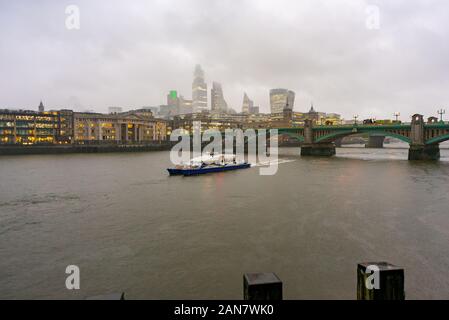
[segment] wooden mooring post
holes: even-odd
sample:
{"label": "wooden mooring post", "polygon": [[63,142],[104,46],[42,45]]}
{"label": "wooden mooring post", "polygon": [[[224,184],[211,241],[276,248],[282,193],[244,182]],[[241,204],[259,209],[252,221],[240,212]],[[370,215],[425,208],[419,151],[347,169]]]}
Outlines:
{"label": "wooden mooring post", "polygon": [[268,300],[277,301],[282,300],[282,282],[276,274],[272,273],[248,273],[243,275],[244,289],[244,300]]}
{"label": "wooden mooring post", "polygon": [[359,263],[357,266],[357,300],[405,300],[404,277],[404,269],[391,264],[387,262],[371,262],[367,263]]}

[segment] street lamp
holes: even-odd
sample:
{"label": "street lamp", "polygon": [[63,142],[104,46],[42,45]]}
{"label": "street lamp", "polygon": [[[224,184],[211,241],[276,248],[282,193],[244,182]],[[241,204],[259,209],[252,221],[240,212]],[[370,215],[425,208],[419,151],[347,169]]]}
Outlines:
{"label": "street lamp", "polygon": [[396,119],[396,121],[395,119],[396,123],[400,121],[398,120],[400,115],[400,112],[396,112],[393,114]]}
{"label": "street lamp", "polygon": [[443,115],[444,115],[446,111],[445,109],[441,109],[437,111],[440,116],[440,122],[444,122],[443,119]]}
{"label": "street lamp", "polygon": [[360,115],[355,115],[353,116],[354,120],[354,125],[357,125],[357,120],[359,116]]}

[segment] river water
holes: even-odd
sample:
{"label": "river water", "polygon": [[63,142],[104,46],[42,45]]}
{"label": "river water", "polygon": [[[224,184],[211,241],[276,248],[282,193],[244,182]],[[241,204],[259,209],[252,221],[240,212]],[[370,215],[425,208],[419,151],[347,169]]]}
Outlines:
{"label": "river water", "polygon": [[[365,261],[387,261],[405,267],[407,299],[449,298],[449,150],[442,150],[442,159],[438,162],[413,163],[406,161],[408,149],[397,149],[390,145],[387,149],[339,148],[334,158],[301,158],[297,148],[281,148],[278,172],[272,176],[260,176],[258,167],[245,170],[194,177],[169,177],[165,170],[170,165],[169,152],[14,156],[0,156],[0,298],[78,299],[101,294],[125,291],[127,299],[242,299],[242,275],[246,272],[276,272],[284,283],[285,299],[354,299],[356,295],[356,264]],[[80,269],[81,289],[68,291],[65,286],[67,265],[77,265]]]}

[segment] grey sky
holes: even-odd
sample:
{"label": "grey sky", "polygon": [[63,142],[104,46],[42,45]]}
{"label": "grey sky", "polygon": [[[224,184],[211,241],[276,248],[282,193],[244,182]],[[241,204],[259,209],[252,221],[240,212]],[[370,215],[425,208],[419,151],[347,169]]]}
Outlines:
{"label": "grey sky", "polygon": [[[191,98],[191,86],[194,64],[202,64],[209,87],[214,80],[222,83],[227,104],[240,112],[244,90],[265,113],[269,110],[269,88],[283,87],[296,91],[295,111],[309,110],[311,100],[319,111],[338,112],[350,119],[354,113],[363,117],[391,118],[394,111],[401,111],[404,121],[415,111],[434,116],[438,108],[449,107],[449,2],[445,0],[325,1],[310,0],[274,1],[209,0],[145,1],[16,1],[0,0],[0,108],[36,108],[41,98],[49,108],[69,108],[106,111],[108,106],[138,107],[164,104],[169,90],[176,89],[187,98]],[[72,4],[80,7],[81,30],[67,30],[65,8]],[[380,11],[380,29],[371,30],[366,27],[368,5],[377,5]]]}

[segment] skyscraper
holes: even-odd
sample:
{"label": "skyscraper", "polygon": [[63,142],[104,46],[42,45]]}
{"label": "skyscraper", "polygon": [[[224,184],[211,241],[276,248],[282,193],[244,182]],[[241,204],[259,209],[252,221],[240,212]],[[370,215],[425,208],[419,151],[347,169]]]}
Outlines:
{"label": "skyscraper", "polygon": [[250,114],[259,114],[259,106],[254,106],[250,108],[249,111]]}
{"label": "skyscraper", "polygon": [[281,113],[285,107],[287,107],[291,110],[293,109],[295,97],[295,93],[294,92],[287,89],[273,89],[271,90],[270,91],[270,101],[271,113]]}
{"label": "skyscraper", "polygon": [[44,112],[45,110],[44,106],[41,100],[40,103],[38,107],[38,111],[40,112]]}
{"label": "skyscraper", "polygon": [[185,99],[181,94],[179,97],[179,104],[180,108],[179,113],[182,114],[190,114],[193,112],[192,105],[192,100]]}
{"label": "skyscraper", "polygon": [[207,110],[208,106],[207,99],[207,85],[204,80],[204,72],[200,65],[196,65],[194,73],[194,79],[192,85],[192,106],[194,112],[200,112],[204,110]]}
{"label": "skyscraper", "polygon": [[251,113],[251,109],[253,108],[253,101],[249,99],[246,93],[244,93],[242,108],[242,113],[248,114]]}
{"label": "skyscraper", "polygon": [[167,106],[166,110],[168,110],[169,114],[169,116],[173,116],[179,114],[179,108],[180,110],[178,94],[176,90],[170,90],[168,94],[167,95],[167,102],[166,106]]}
{"label": "skyscraper", "polygon": [[223,94],[223,92],[221,84],[217,82],[213,82],[213,86],[211,90],[211,108],[212,112],[217,113],[226,113],[228,108],[225,100]]}

